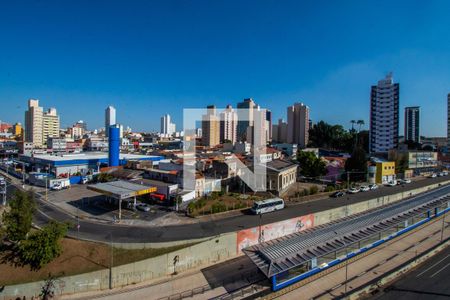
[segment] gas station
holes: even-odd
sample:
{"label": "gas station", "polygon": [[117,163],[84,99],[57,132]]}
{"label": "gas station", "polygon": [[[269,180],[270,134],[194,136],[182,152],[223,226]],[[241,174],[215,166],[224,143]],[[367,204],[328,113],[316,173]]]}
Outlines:
{"label": "gas station", "polygon": [[121,220],[122,211],[122,201],[129,199],[134,199],[134,206],[136,206],[136,197],[138,196],[156,192],[157,188],[143,185],[126,181],[118,180],[120,181],[115,181],[95,184],[87,186],[87,189],[94,191],[116,200],[119,202],[119,220]]}

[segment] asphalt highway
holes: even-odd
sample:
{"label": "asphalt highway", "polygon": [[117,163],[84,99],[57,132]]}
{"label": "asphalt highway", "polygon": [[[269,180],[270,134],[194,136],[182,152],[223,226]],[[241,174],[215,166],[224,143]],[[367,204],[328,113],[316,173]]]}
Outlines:
{"label": "asphalt highway", "polygon": [[385,288],[382,294],[377,295],[372,299],[385,300],[399,300],[422,299],[450,299],[450,247],[447,247],[445,250],[428,260],[413,271],[404,276],[389,287]]}
{"label": "asphalt highway", "polygon": [[[243,213],[240,215],[215,221],[201,222],[193,224],[158,227],[149,227],[113,224],[98,223],[88,220],[79,220],[63,211],[51,204],[46,202],[38,197],[37,201],[38,209],[34,221],[36,225],[42,225],[47,223],[49,219],[54,219],[60,221],[71,221],[74,225],[69,231],[69,236],[77,237],[89,240],[106,242],[110,241],[112,235],[114,242],[130,243],[134,242],[138,243],[147,242],[164,242],[202,238],[215,236],[220,234],[253,227],[274,222],[359,202],[382,196],[403,192],[413,189],[448,180],[448,177],[439,177],[437,178],[420,180],[403,186],[389,187],[383,187],[373,191],[351,195],[346,195],[338,199],[330,198],[326,198],[306,203],[289,205],[283,210],[268,214],[263,215],[261,219],[257,216]],[[8,189],[9,194],[17,188],[11,185]],[[79,223],[79,232],[77,229],[76,223]]]}

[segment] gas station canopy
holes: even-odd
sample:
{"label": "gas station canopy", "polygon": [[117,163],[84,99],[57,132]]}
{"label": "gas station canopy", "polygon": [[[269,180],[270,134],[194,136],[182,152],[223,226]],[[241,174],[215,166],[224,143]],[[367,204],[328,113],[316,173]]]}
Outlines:
{"label": "gas station canopy", "polygon": [[96,185],[90,185],[87,187],[88,189],[119,200],[123,200],[136,197],[137,196],[151,193],[156,192],[157,188],[155,187],[151,187],[126,181],[116,181],[94,184]]}

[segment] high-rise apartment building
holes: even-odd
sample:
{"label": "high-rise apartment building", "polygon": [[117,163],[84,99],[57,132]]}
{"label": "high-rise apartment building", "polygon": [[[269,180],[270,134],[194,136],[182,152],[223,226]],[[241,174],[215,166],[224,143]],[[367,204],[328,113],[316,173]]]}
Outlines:
{"label": "high-rise apartment building", "polygon": [[105,111],[105,135],[108,136],[109,132],[109,127],[116,124],[116,109],[112,106],[108,106]]}
{"label": "high-rise apartment building", "polygon": [[447,115],[447,145],[450,149],[450,92],[447,97]]}
{"label": "high-rise apartment building", "polygon": [[213,105],[207,107],[207,113],[202,116],[202,144],[207,147],[213,147],[220,144],[220,119],[217,114],[216,107]]}
{"label": "high-rise apartment building", "polygon": [[46,145],[48,137],[52,137],[55,138],[59,137],[60,125],[60,118],[57,114],[57,112],[55,108],[51,108],[47,110],[49,111],[43,113],[43,133],[42,131],[43,137],[43,141]]}
{"label": "high-rise apartment building", "polygon": [[239,141],[248,141],[247,136],[248,130],[249,132],[249,127],[253,126],[253,112],[257,107],[256,103],[250,98],[246,98],[248,99],[244,99],[244,101],[237,104],[238,114],[237,137]]}
{"label": "high-rise apartment building", "polygon": [[277,124],[272,125],[272,140],[277,142],[280,143],[287,143],[287,124],[284,120],[280,118]]}
{"label": "high-rise apartment building", "polygon": [[294,105],[287,108],[287,143],[293,144],[297,144],[301,148],[306,148],[309,140],[309,117],[310,111],[309,107],[301,103],[295,103]]}
{"label": "high-rise apartment building", "polygon": [[418,143],[420,143],[420,107],[416,106],[417,107],[405,107],[405,118],[404,131],[405,141],[412,141]]}
{"label": "high-rise apartment building", "polygon": [[222,143],[226,140],[230,141],[232,144],[236,143],[237,139],[237,132],[238,116],[236,112],[231,106],[232,105],[227,105],[226,109],[222,112],[220,114],[220,142]]}
{"label": "high-rise apartment building", "polygon": [[266,140],[268,141],[272,141],[272,134],[273,136],[272,129],[272,112],[270,110],[266,110]]}
{"label": "high-rise apartment building", "polygon": [[371,87],[370,121],[369,141],[370,145],[369,149],[371,153],[385,153],[394,148],[398,148],[399,120],[399,84],[393,82],[392,74],[388,74],[385,79],[378,81],[377,85]]}
{"label": "high-rise apartment building", "polygon": [[171,116],[168,114],[165,115],[161,117],[160,126],[160,132],[161,134],[170,136],[171,135],[176,132],[176,126],[175,124],[171,122]]}
{"label": "high-rise apartment building", "polygon": [[35,99],[28,99],[28,109],[25,113],[25,142],[32,143],[33,147],[37,147],[38,148],[44,146],[43,133],[43,108],[39,106],[39,100]]}

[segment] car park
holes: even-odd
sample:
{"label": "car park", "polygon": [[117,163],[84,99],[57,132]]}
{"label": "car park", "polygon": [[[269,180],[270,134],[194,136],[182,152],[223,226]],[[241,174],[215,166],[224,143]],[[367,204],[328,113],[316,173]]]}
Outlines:
{"label": "car park", "polygon": [[378,185],[376,184],[370,184],[369,186],[370,190],[373,190],[378,189]]}
{"label": "car park", "polygon": [[334,192],[334,193],[329,196],[333,198],[338,198],[344,196],[344,193],[340,191],[338,191]]}
{"label": "car park", "polygon": [[370,191],[370,190],[369,186],[364,186],[366,185],[362,186],[361,185],[360,190],[361,192],[365,192]]}
{"label": "car park", "polygon": [[360,193],[360,189],[358,188],[353,187],[353,188],[348,189],[347,193],[354,194],[358,193],[359,191]]}

